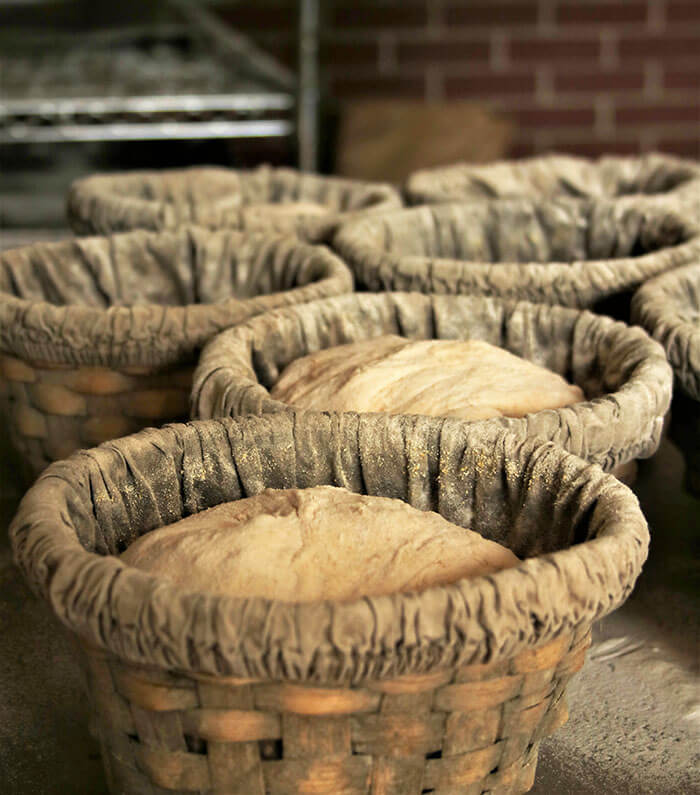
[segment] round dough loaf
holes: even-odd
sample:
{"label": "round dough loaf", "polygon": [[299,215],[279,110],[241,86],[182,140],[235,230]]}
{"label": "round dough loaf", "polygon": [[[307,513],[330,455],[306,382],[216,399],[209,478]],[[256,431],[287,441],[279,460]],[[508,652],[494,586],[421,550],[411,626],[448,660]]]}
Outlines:
{"label": "round dough loaf", "polygon": [[301,409],[418,414],[475,420],[501,416],[520,417],[538,410],[557,408],[585,400],[582,390],[551,371],[481,340],[411,340],[395,335],[385,336],[321,350],[292,362],[284,371],[271,391],[272,398]]}
{"label": "round dough loaf", "polygon": [[307,489],[267,490],[255,496],[222,504],[140,537],[121,556],[124,562],[173,582],[186,590],[242,597],[258,596],[287,602],[342,601],[406,591],[419,591],[431,586],[486,574],[518,564],[518,559],[509,549],[449,522],[436,513],[420,511],[397,499],[360,495],[338,487],[320,486]]}

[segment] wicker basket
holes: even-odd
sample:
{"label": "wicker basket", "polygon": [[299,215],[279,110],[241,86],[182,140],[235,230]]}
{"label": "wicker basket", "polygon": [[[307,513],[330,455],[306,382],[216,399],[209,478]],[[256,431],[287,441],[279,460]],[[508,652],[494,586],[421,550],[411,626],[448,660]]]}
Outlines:
{"label": "wicker basket", "polygon": [[700,258],[700,226],[687,214],[672,212],[664,201],[649,202],[642,206],[632,200],[501,200],[486,202],[447,203],[401,210],[343,225],[332,243],[354,272],[359,286],[373,291],[394,290],[485,295],[529,300],[583,308],[629,293],[649,278]]}
{"label": "wicker basket", "polygon": [[[268,393],[287,364],[317,350],[386,334],[400,334],[415,338],[482,339],[559,373],[577,383],[588,397],[587,401],[561,409],[536,412],[521,418],[496,418],[474,423],[509,429],[523,439],[535,437],[556,442],[568,450],[617,474],[636,459],[651,456],[659,446],[665,414],[671,399],[672,375],[662,349],[641,330],[585,311],[478,297],[389,293],[347,295],[268,313],[214,337],[203,351],[194,379],[192,406],[194,417],[206,418],[294,411],[290,406],[272,399]],[[425,421],[439,427],[440,419],[425,417]]]}
{"label": "wicker basket", "polygon": [[656,278],[648,283],[635,294],[632,304],[633,318],[662,344],[673,369],[679,389],[674,397],[670,435],[682,450],[686,461],[686,486],[691,493],[700,497],[700,263],[696,263]]}
{"label": "wicker basket", "polygon": [[[634,495],[610,476],[551,444],[523,443],[511,435],[444,421],[440,434],[419,420],[351,415],[344,419],[310,414],[204,422],[147,431],[54,464],[25,497],[10,530],[16,560],[35,589],[85,645],[94,730],[100,742],[112,793],[166,792],[384,794],[526,792],[533,782],[539,740],[566,720],[564,686],[583,663],[591,622],[618,606],[629,595],[646,555],[648,532]],[[362,492],[402,498],[504,543],[525,559],[517,568],[412,594],[365,598],[357,602],[286,604],[259,598],[237,599],[186,592],[112,558],[140,534],[221,502],[254,494],[266,487],[305,487],[328,482]]]}
{"label": "wicker basket", "polygon": [[89,447],[147,426],[187,417],[193,365],[199,349],[216,332],[268,309],[351,290],[353,281],[345,265],[325,249],[301,243],[293,238],[269,238],[260,233],[220,232],[186,228],[176,233],[137,232],[110,237],[34,245],[0,254],[0,403],[9,421],[9,431],[32,480],[51,460],[63,458],[78,448]]}
{"label": "wicker basket", "polygon": [[408,199],[412,204],[511,197],[550,198],[560,196],[601,198],[617,198],[634,194],[641,200],[644,196],[663,197],[700,207],[700,165],[696,162],[667,155],[652,153],[637,158],[609,156],[595,160],[563,155],[548,155],[516,161],[499,161],[486,165],[460,163],[450,166],[417,171],[408,178],[405,191]]}
{"label": "wicker basket", "polygon": [[[73,230],[79,234],[105,234],[136,229],[162,230],[177,229],[184,224],[192,223],[211,228],[261,229],[281,233],[293,233],[308,241],[317,242],[328,239],[341,221],[366,214],[400,207],[402,202],[398,191],[389,185],[300,173],[292,169],[263,166],[249,172],[220,168],[202,168],[95,175],[75,181],[68,195],[68,217]],[[281,213],[264,210],[272,204],[283,206],[297,202],[315,203],[328,209],[322,214],[295,211]]]}

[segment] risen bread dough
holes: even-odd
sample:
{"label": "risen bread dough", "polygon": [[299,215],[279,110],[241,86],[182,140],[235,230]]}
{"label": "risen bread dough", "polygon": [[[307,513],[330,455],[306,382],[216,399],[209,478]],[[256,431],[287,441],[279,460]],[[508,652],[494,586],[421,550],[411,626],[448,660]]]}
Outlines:
{"label": "risen bread dough", "polygon": [[292,362],[284,371],[271,391],[272,397],[295,407],[314,410],[402,413],[454,417],[471,420],[500,416],[521,417],[530,412],[569,405],[586,399],[582,390],[549,370],[480,340],[438,340],[416,341],[393,335],[381,337],[322,350]]}
{"label": "risen bread dough", "polygon": [[301,490],[268,490],[249,498],[223,504],[142,536],[121,555],[124,562],[169,580],[187,590],[246,597],[257,596],[290,602],[345,601],[366,596],[415,591],[517,565],[518,559],[507,548],[449,522],[436,513],[420,511],[397,499],[359,495],[337,487],[320,486]]}

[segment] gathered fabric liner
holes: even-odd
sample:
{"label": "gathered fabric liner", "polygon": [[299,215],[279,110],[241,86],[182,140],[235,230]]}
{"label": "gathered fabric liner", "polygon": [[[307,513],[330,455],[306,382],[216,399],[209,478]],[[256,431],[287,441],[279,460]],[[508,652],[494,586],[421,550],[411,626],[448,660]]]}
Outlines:
{"label": "gathered fabric liner", "polygon": [[0,350],[23,359],[57,364],[161,368],[191,360],[206,341],[217,332],[268,309],[350,291],[353,283],[349,269],[325,247],[308,245],[291,236],[271,236],[265,232],[213,231],[187,226],[176,232],[157,233],[140,231],[111,236],[68,240],[56,243],[40,243],[0,253]]}
{"label": "gathered fabric liner", "polygon": [[[629,595],[647,554],[648,530],[635,496],[617,480],[553,444],[524,441],[503,430],[445,420],[436,424],[419,417],[309,413],[205,421],[149,429],[52,464],[25,496],[9,530],[15,559],[35,592],[47,600],[59,619],[86,642],[106,649],[126,660],[186,672],[304,682],[353,683],[504,659],[586,625],[614,609]],[[140,535],[220,503],[256,494],[265,488],[303,488],[322,484],[342,486],[355,492],[403,499],[418,509],[438,511],[446,519],[508,546],[524,560],[515,568],[414,593],[364,598],[354,602],[290,604],[261,598],[236,598],[188,592],[125,564],[115,557]]]}
{"label": "gathered fabric liner", "polygon": [[661,343],[681,387],[693,400],[700,401],[700,258],[696,263],[660,276],[644,285],[633,297],[632,306],[633,319],[648,331],[650,335]]}
{"label": "gathered fabric liner", "polygon": [[651,153],[638,157],[606,156],[596,160],[574,156],[553,154],[514,161],[498,161],[484,165],[462,163],[414,172],[407,180],[405,191],[410,203],[417,204],[469,199],[482,199],[512,197],[554,197],[561,196],[601,198],[615,198],[637,194],[639,199],[662,196],[700,208],[700,163],[660,153]]}
{"label": "gathered fabric liner", "polygon": [[396,290],[497,296],[588,308],[598,301],[636,289],[643,282],[663,272],[700,259],[700,221],[659,199],[640,204],[633,196],[615,201],[565,198],[542,200],[524,198],[437,204],[399,210],[346,223],[337,231],[332,244],[352,269],[359,287],[373,291]]}
{"label": "gathered fabric liner", "polygon": [[[158,171],[143,171],[93,175],[75,181],[69,192],[67,206],[70,225],[77,234],[104,234],[141,228],[150,230],[177,229],[184,224],[195,224],[211,228],[255,228],[294,234],[309,241],[326,240],[342,221],[366,213],[394,209],[403,205],[399,192],[390,185],[302,173],[293,169],[261,166],[252,170],[203,167]],[[328,211],[320,214],[303,211],[281,215],[262,212],[250,214],[244,209],[254,205],[283,204],[304,202],[322,205]]]}
{"label": "gathered fabric liner", "polygon": [[[586,311],[473,296],[445,296],[411,293],[349,294],[265,314],[215,336],[202,352],[193,380],[192,416],[202,418],[299,411],[270,397],[269,392],[286,366],[297,359],[322,349],[392,333],[415,339],[481,339],[552,370],[582,387],[587,400],[570,406],[534,412],[522,418],[502,417],[476,421],[476,425],[507,428],[522,439],[533,437],[557,442],[568,450],[609,470],[634,459],[652,456],[659,444],[672,390],[672,373],[661,347],[642,330]],[[431,417],[424,420],[439,427],[441,420]]]}

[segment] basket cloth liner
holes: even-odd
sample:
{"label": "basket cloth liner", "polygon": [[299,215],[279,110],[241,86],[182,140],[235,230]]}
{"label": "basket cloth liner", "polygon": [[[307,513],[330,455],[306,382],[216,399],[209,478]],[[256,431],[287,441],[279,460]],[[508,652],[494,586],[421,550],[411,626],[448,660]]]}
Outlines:
{"label": "basket cloth liner", "polygon": [[[648,531],[635,496],[617,480],[550,443],[540,446],[497,430],[446,420],[437,425],[420,418],[313,414],[196,422],[146,430],[52,464],[24,498],[9,530],[16,560],[36,592],[48,600],[59,619],[85,640],[133,662],[205,674],[330,683],[357,682],[505,658],[588,623],[617,607],[629,595],[647,553]],[[139,535],[224,501],[253,495],[265,488],[308,487],[321,484],[340,485],[361,493],[401,498],[420,509],[436,509],[447,519],[509,546],[518,556],[535,556],[512,569],[416,593],[364,598],[355,602],[288,604],[260,598],[245,599],[186,592],[112,558]]]}
{"label": "basket cloth liner", "polygon": [[[398,191],[389,185],[301,173],[292,169],[263,166],[249,171],[210,167],[95,175],[78,180],[71,187],[68,198],[68,216],[72,228],[77,234],[106,233],[142,228],[154,230],[179,228],[185,222],[213,228],[242,228],[251,226],[297,234],[306,239],[318,241],[328,237],[341,220],[362,212],[396,208],[403,205]],[[242,208],[249,205],[285,202],[312,202],[328,207],[328,214],[291,214],[288,218],[243,217]]]}
{"label": "basket cloth liner", "polygon": [[[201,418],[294,411],[289,405],[272,399],[268,391],[291,361],[320,349],[387,334],[397,334],[413,338],[482,339],[550,369],[580,385],[589,400],[565,408],[539,411],[522,418],[494,418],[477,423],[508,428],[522,438],[535,436],[557,442],[571,452],[609,469],[637,458],[653,455],[660,441],[664,416],[671,400],[672,374],[661,348],[643,331],[585,311],[480,297],[389,293],[340,296],[269,313],[216,336],[204,349],[193,379],[192,405],[194,416]],[[439,427],[441,421],[428,417],[425,421]]]}
{"label": "basket cloth liner", "polygon": [[413,204],[476,198],[480,199],[513,196],[542,196],[604,197],[613,198],[637,193],[640,199],[647,195],[664,195],[675,200],[686,202],[694,200],[700,208],[700,166],[696,162],[658,153],[653,153],[638,157],[607,156],[596,160],[564,155],[550,155],[528,158],[518,161],[499,161],[485,165],[460,163],[448,166],[414,172],[407,180],[406,193]]}
{"label": "basket cloth liner", "polygon": [[494,295],[586,308],[607,297],[632,290],[651,277],[700,258],[700,225],[687,214],[677,213],[660,199],[641,205],[632,197],[616,201],[567,199],[535,200],[526,198],[438,204],[399,210],[342,224],[332,243],[354,272],[359,286],[372,290],[417,290],[424,292]]}
{"label": "basket cloth liner", "polygon": [[156,233],[141,231],[118,235],[33,245],[4,252],[0,256],[0,350],[35,361],[80,365],[167,367],[191,358],[214,333],[265,310],[352,290],[352,277],[343,263],[326,248],[310,246],[293,237],[272,237],[264,233],[217,232],[191,227],[175,232]]}
{"label": "basket cloth liner", "polygon": [[700,257],[696,263],[656,278],[642,287],[634,296],[632,306],[634,320],[646,329],[664,348],[678,380],[685,392],[696,401],[700,401]]}

